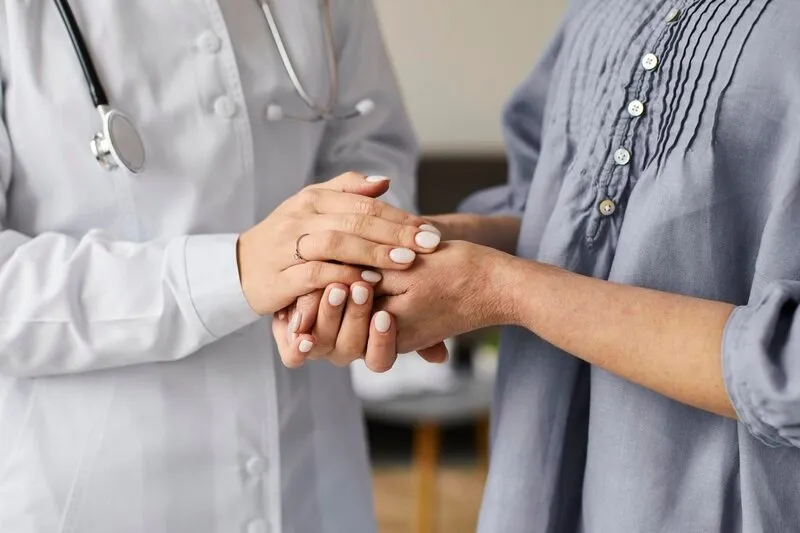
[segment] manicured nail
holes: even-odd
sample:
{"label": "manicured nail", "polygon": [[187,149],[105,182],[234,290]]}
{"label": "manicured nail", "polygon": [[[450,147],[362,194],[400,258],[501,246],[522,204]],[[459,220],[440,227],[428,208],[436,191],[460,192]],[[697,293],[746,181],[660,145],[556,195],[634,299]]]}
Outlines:
{"label": "manicured nail", "polygon": [[391,250],[389,254],[390,258],[393,262],[401,264],[405,264],[412,263],[415,258],[415,252],[409,249],[405,248],[396,248]]}
{"label": "manicured nail", "polygon": [[376,330],[382,333],[386,333],[390,329],[391,325],[391,317],[388,312],[384,311],[379,311],[375,316],[375,324]]}
{"label": "manicured nail", "polygon": [[419,225],[419,229],[425,231],[437,234],[441,237],[441,233],[439,229],[434,226],[429,224],[424,224],[420,226]]}
{"label": "manicured nail", "polygon": [[344,303],[347,295],[345,291],[339,288],[333,288],[329,293],[328,297],[328,301],[331,306],[337,307]]}
{"label": "manicured nail", "polygon": [[382,277],[378,272],[372,271],[363,271],[361,274],[361,278],[365,281],[369,283],[377,283],[381,281]]}
{"label": "manicured nail", "polygon": [[290,322],[288,327],[290,333],[296,333],[299,328],[301,322],[302,316],[301,312],[296,310],[293,315]]}
{"label": "manicured nail", "polygon": [[308,353],[309,352],[313,349],[314,345],[314,343],[308,340],[302,340],[299,344],[298,348],[300,352],[304,353]]}
{"label": "manicured nail", "polygon": [[362,305],[366,303],[368,299],[369,295],[369,291],[364,287],[356,286],[351,289],[351,293],[353,301],[358,305]]}
{"label": "manicured nail", "polygon": [[389,178],[385,176],[371,175],[373,176],[368,176],[364,179],[368,182],[373,183],[377,183],[386,181],[390,181],[390,178]]}
{"label": "manicured nail", "polygon": [[415,236],[415,241],[417,245],[424,248],[431,249],[436,248],[439,244],[442,238],[438,234],[431,232],[426,231],[422,231]]}

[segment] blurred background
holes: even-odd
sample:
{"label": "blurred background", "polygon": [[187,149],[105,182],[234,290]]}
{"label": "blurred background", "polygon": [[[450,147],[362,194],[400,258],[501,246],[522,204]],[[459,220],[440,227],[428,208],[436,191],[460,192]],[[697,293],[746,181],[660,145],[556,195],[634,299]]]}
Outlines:
{"label": "blurred background", "polygon": [[[500,119],[505,101],[535,63],[553,33],[567,0],[375,0],[385,37],[423,153],[419,171],[419,206],[424,215],[452,211],[468,193],[506,181],[506,164]],[[443,533],[475,531],[487,463],[487,424],[496,364],[496,331],[484,331],[451,341],[451,361],[445,366],[430,366],[414,355],[402,356],[393,370],[381,376],[369,374],[363,366],[353,366],[354,385],[364,399],[374,474],[376,506],[381,533]]]}

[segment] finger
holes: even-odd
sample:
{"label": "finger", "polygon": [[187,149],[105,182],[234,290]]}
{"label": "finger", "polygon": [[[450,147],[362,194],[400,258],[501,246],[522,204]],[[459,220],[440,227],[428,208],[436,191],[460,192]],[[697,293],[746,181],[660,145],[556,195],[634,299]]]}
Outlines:
{"label": "finger", "polygon": [[307,187],[314,189],[325,189],[340,192],[362,195],[376,198],[388,191],[391,181],[389,177],[377,175],[366,176],[362,174],[354,172],[348,172],[322,183],[316,184]]}
{"label": "finger", "polygon": [[369,333],[373,299],[373,291],[370,285],[363,282],[353,284],[350,288],[350,294],[336,341],[335,354],[331,359],[334,364],[343,365],[363,356],[365,352]]}
{"label": "finger", "polygon": [[348,287],[341,284],[333,284],[326,289],[320,304],[313,333],[316,343],[315,348],[310,354],[314,357],[324,356],[332,352],[335,347],[345,308],[345,304],[348,297]]}
{"label": "finger", "polygon": [[424,224],[418,227],[398,223],[372,216],[352,214],[346,215],[325,214],[318,216],[312,217],[307,226],[307,233],[329,230],[333,230],[355,235],[376,243],[408,248],[420,253],[430,253],[436,250],[441,240],[441,234],[432,226]]}
{"label": "finger", "polygon": [[275,281],[274,288],[277,292],[276,296],[275,309],[279,310],[293,304],[296,299],[303,295],[308,294],[316,290],[321,290],[333,283],[341,283],[348,286],[357,281],[365,281],[369,283],[378,283],[381,279],[381,274],[375,271],[361,269],[348,265],[341,265],[323,262],[314,261],[292,266],[283,270]]}
{"label": "finger", "polygon": [[293,333],[311,333],[315,323],[323,293],[321,289],[299,297],[295,304],[295,312],[298,316],[298,320],[296,329]]}
{"label": "finger", "polygon": [[297,247],[300,256],[307,261],[334,261],[351,265],[361,265],[381,269],[408,269],[416,258],[416,252],[410,248],[396,247],[376,243],[353,234],[332,230],[310,233],[300,240]]}
{"label": "finger", "polygon": [[350,214],[374,216],[398,223],[416,227],[426,224],[426,220],[380,200],[359,195],[339,192],[323,189],[306,190],[305,199],[314,211],[320,214]]}
{"label": "finger", "polygon": [[395,322],[390,314],[385,311],[379,311],[373,316],[365,357],[365,363],[368,368],[374,372],[381,373],[385,372],[391,369],[397,357],[396,344],[396,336],[397,334]]}
{"label": "finger", "polygon": [[[300,366],[305,362],[306,356],[300,349],[300,343],[304,340],[309,340],[313,341],[310,336],[304,336],[301,338],[294,338],[290,340],[288,332],[289,322],[286,317],[282,319],[278,317],[278,312],[273,316],[272,327],[273,335],[283,364],[289,368],[296,368]],[[308,345],[304,344],[303,349]]]}
{"label": "finger", "polygon": [[431,363],[442,363],[446,362],[449,356],[449,352],[443,341],[435,345],[418,351],[418,353],[422,358]]}
{"label": "finger", "polygon": [[287,368],[298,368],[304,365],[310,356],[310,352],[314,349],[315,344],[315,340],[313,336],[308,334],[301,334],[296,336],[294,340],[287,345],[285,356],[282,354],[282,361]]}

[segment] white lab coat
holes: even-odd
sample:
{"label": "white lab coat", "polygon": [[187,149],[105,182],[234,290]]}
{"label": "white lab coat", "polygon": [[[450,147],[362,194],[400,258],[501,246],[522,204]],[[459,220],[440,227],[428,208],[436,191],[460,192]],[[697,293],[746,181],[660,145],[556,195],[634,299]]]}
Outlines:
{"label": "white lab coat", "polygon": [[[147,171],[138,177],[100,170],[87,144],[100,125],[67,35],[51,0],[2,1],[0,33],[4,120],[0,133],[0,216],[0,533],[367,533],[375,530],[362,416],[347,371],[319,362],[288,372],[274,350],[269,320],[256,317],[241,294],[235,258],[235,235],[266,217],[280,202],[310,182],[352,170],[393,176],[394,202],[411,205],[416,147],[388,61],[370,0],[332,0],[343,108],[370,97],[377,106],[367,117],[336,124],[270,123],[265,116],[268,104],[278,103],[289,113],[309,113],[289,83],[256,0],[70,0],[112,105],[129,114],[141,133],[148,154]],[[328,81],[317,0],[274,0],[275,12],[303,83],[319,103],[327,101]]]}

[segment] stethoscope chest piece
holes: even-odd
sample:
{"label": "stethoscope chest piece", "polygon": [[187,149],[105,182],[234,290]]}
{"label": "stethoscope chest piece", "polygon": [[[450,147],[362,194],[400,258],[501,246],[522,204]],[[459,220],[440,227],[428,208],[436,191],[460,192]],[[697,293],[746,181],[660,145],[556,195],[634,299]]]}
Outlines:
{"label": "stethoscope chest piece", "polygon": [[100,165],[107,170],[114,170],[118,168],[122,168],[133,174],[139,174],[145,167],[145,151],[143,143],[135,127],[129,117],[120,111],[103,106],[97,107],[102,120],[103,130],[95,135],[90,144],[92,152]]}

